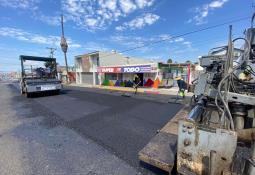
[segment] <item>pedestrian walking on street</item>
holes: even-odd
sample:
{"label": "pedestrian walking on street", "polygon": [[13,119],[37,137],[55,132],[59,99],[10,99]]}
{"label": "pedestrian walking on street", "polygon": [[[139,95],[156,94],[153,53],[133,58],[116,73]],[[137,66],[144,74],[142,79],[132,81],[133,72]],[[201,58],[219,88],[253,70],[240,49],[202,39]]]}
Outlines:
{"label": "pedestrian walking on street", "polygon": [[138,86],[140,85],[141,81],[138,75],[136,73],[133,79],[133,86],[135,90],[135,94],[137,94]]}

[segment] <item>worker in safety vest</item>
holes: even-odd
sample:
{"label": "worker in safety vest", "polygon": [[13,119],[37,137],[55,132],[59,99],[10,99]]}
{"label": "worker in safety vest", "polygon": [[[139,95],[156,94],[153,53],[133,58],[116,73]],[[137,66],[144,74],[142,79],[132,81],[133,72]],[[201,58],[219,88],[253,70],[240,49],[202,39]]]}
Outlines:
{"label": "worker in safety vest", "polygon": [[141,82],[141,81],[138,75],[136,74],[135,73],[133,80],[133,86],[135,90],[135,95],[137,92],[138,87]]}
{"label": "worker in safety vest", "polygon": [[185,98],[185,90],[187,89],[187,85],[185,81],[183,80],[181,76],[177,76],[175,79],[177,82],[179,88],[178,95],[183,98]]}

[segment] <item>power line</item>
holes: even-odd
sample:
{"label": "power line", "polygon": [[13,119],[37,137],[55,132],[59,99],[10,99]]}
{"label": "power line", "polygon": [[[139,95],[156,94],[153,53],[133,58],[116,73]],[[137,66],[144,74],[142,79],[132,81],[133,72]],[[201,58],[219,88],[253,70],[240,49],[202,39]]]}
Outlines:
{"label": "power line", "polygon": [[[120,51],[120,53],[130,52],[131,51],[142,48],[152,45],[160,43],[171,40],[185,36],[204,31],[216,28],[229,24],[239,22],[245,20],[250,19],[250,15],[249,17],[244,17],[232,20],[225,22],[210,26],[196,30],[195,30],[181,34],[170,37],[169,38],[161,39],[160,40],[148,43],[147,44],[145,43],[140,46],[138,46],[124,50]],[[107,57],[112,55],[115,53],[113,53],[106,55],[101,57],[101,58],[103,57]]]}
{"label": "power line", "polygon": [[[201,40],[197,40],[190,42],[191,41],[187,41],[191,43],[189,44],[193,47],[194,46],[199,46],[205,44],[203,43],[208,43],[209,41],[212,42],[212,41],[216,43],[219,42],[226,42],[226,45],[228,40],[225,36],[220,36],[222,37],[212,37],[214,38],[203,40],[205,39]],[[182,42],[180,42],[181,45],[186,45]],[[176,47],[174,48],[180,48],[178,47],[180,46]],[[233,37],[236,36],[235,34]],[[174,43],[169,43],[172,44]],[[175,42],[174,44],[176,44]]]}
{"label": "power line", "polygon": [[[209,41],[219,42],[226,41],[227,43],[227,38],[223,36],[218,36],[220,37],[215,37],[208,40],[200,40],[192,41],[191,46],[198,46],[203,45],[203,44],[208,42]],[[16,62],[15,63],[1,62],[0,60],[0,65],[5,65],[16,66],[20,66],[20,64]],[[29,65],[24,65],[27,66],[31,66]],[[31,65],[34,66],[38,66],[36,65]]]}
{"label": "power line", "polygon": [[54,52],[58,49],[50,47],[46,47],[46,50],[47,48],[50,52],[50,58],[54,58]]}
{"label": "power line", "polygon": [[[222,36],[220,37],[216,37],[209,39],[211,40],[205,40],[207,41],[203,40],[197,40],[192,42],[191,45],[192,46],[198,46],[203,45],[203,44],[208,42],[209,41],[219,42],[226,41],[227,43],[227,38],[226,38]],[[19,66],[21,65],[17,62],[13,63],[3,62],[0,61],[0,67],[1,65],[14,66]],[[172,50],[169,51],[175,51],[176,49]],[[133,57],[137,57],[139,56],[134,56],[133,54]],[[39,66],[37,65],[31,65],[34,66]],[[27,66],[31,66],[29,65],[24,65]]]}
{"label": "power line", "polygon": [[[209,40],[197,40],[196,42],[192,42],[191,44],[191,48],[186,48],[189,49],[197,49],[192,47],[194,46],[198,47],[197,46],[205,45],[204,44],[209,42],[207,41],[214,41],[216,43],[220,42],[224,42],[227,43],[227,38],[223,37],[225,38],[221,37],[216,37],[218,38],[213,38]],[[172,48],[168,48],[167,54],[168,52],[173,53],[180,50],[179,45],[178,47]],[[136,55],[131,54],[133,55],[130,55],[130,57],[139,57],[141,56],[136,54]],[[159,58],[161,59],[162,62],[164,58],[163,57]],[[208,46],[209,47],[208,50],[210,49],[212,49]],[[183,42],[182,45],[184,45]],[[208,52],[204,53],[207,54],[207,53]],[[182,50],[184,50],[183,48]]]}

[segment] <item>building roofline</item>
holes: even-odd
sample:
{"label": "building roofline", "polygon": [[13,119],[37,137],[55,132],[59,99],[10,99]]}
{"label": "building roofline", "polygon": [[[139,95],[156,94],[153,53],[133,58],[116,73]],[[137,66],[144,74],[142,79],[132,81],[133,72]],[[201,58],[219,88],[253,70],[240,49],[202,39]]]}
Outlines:
{"label": "building roofline", "polygon": [[195,65],[192,63],[188,64],[190,63],[159,63],[161,67],[162,65],[165,66],[182,66]]}
{"label": "building roofline", "polygon": [[[95,52],[85,53],[87,54],[78,55],[73,58],[77,59],[81,59],[84,56],[88,56],[102,52],[100,53],[106,53],[107,55],[107,53],[115,55],[118,55],[124,58],[132,60],[132,61],[136,60],[139,61],[137,62],[142,61],[146,63],[136,64],[126,64],[131,66],[134,65],[142,65],[155,64],[159,62],[151,61],[149,59],[141,58],[125,55],[122,54],[117,52],[115,53],[114,53],[111,51],[93,51]],[[107,57],[108,57],[108,55],[107,56],[103,55],[102,54],[102,58]],[[120,66],[125,66],[123,65],[117,65]],[[107,67],[106,65],[105,67]],[[111,67],[113,67],[112,65]],[[110,57],[110,54],[109,56]],[[100,59],[100,56],[99,57]]]}
{"label": "building roofline", "polygon": [[91,52],[79,55],[75,56],[75,58],[77,58],[88,55],[92,55],[100,52],[101,51],[95,51]]}
{"label": "building roofline", "polygon": [[118,67],[131,66],[138,66],[149,65],[158,64],[156,63],[143,63],[141,64],[131,64],[119,65],[109,66],[111,65],[107,66],[97,66],[99,67],[103,67],[101,68],[106,67]]}

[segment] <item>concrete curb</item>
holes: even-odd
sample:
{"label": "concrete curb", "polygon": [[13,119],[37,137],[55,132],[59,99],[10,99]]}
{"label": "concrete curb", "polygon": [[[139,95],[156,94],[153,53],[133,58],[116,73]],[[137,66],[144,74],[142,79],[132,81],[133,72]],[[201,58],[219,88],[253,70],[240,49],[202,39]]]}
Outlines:
{"label": "concrete curb", "polygon": [[[162,89],[144,88],[139,88],[137,89],[137,93],[139,93],[161,95],[169,95],[176,96],[178,91],[178,89],[177,88],[167,89]],[[133,88],[125,87],[121,87],[103,86],[97,86],[81,84],[68,84],[67,86],[79,87],[94,88],[108,90],[112,91],[129,92],[134,92],[134,90]],[[186,93],[186,97],[190,97],[194,94],[190,93]]]}

